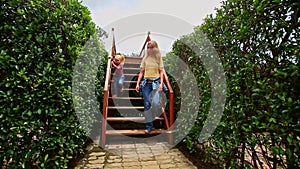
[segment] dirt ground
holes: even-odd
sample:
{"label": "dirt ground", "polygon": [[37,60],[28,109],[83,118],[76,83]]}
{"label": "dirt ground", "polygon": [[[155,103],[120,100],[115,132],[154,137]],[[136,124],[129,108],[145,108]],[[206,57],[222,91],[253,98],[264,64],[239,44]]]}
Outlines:
{"label": "dirt ground", "polygon": [[197,168],[202,169],[221,169],[221,168],[216,166],[212,164],[204,163],[203,160],[204,162],[204,157],[202,156],[200,152],[190,153],[188,149],[184,144],[185,143],[181,143],[176,146],[190,161],[192,161],[195,166],[197,166]]}

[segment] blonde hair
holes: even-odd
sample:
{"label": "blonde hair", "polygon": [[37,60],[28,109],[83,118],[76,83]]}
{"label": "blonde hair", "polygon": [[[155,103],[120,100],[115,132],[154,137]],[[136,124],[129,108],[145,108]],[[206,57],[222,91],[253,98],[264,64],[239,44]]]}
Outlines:
{"label": "blonde hair", "polygon": [[120,63],[124,63],[125,59],[125,55],[121,54],[119,54],[114,57],[120,61]]}
{"label": "blonde hair", "polygon": [[[154,57],[156,58],[157,62],[160,62],[161,55],[157,42],[153,40],[151,40],[147,43],[151,43],[153,47],[152,51],[151,52],[150,54],[149,50],[147,50],[146,57],[151,56],[153,56],[154,53]],[[152,52],[153,50],[153,53]]]}

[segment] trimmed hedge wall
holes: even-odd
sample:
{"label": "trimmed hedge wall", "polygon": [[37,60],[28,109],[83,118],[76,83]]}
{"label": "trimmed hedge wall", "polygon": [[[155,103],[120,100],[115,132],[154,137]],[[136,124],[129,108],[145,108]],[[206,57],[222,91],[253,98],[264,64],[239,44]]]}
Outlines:
{"label": "trimmed hedge wall", "polygon": [[[232,0],[223,2],[222,8],[218,9],[216,16],[207,16],[205,23],[195,29],[193,33],[174,42],[172,54],[178,56],[187,63],[198,81],[201,104],[198,113],[198,119],[194,127],[184,141],[193,153],[200,147],[207,161],[213,162],[221,167],[230,168],[242,167],[247,168],[299,168],[300,162],[300,80],[300,54],[299,49],[300,33],[300,10],[300,2],[295,0],[289,1],[269,1]],[[200,58],[206,57],[205,52],[200,56],[193,52],[193,48],[205,49],[205,45],[200,41],[202,32],[206,35],[218,53],[223,65],[227,80],[227,92],[226,103],[221,121],[209,140],[202,144],[198,143],[199,134],[207,117],[211,96],[211,85],[205,68]],[[187,117],[195,112],[184,112]],[[195,42],[191,45],[186,45],[186,41]],[[191,96],[195,91],[190,91]]]}
{"label": "trimmed hedge wall", "polygon": [[78,120],[74,110],[72,94],[72,79],[73,67],[81,50],[90,37],[96,33],[95,25],[91,20],[90,13],[87,8],[77,1],[73,0],[63,1],[65,0],[43,0],[37,1],[12,0],[1,2],[1,8],[0,12],[1,24],[0,32],[1,36],[1,42],[0,65],[1,69],[0,84],[0,107],[1,111],[0,118],[0,166],[11,168],[69,168],[71,161],[77,158],[83,150],[82,148],[86,141],[87,137]]}

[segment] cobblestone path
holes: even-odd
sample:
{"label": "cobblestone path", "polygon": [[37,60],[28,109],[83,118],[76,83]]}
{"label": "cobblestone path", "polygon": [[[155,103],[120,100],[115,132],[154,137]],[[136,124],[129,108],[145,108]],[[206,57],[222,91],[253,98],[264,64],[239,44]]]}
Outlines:
{"label": "cobblestone path", "polygon": [[90,145],[88,148],[88,152],[84,158],[79,162],[75,169],[197,169],[197,167],[193,165],[191,161],[186,158],[177,148],[173,148],[166,142],[159,142],[155,143],[133,143],[111,144],[106,146],[104,150],[99,148],[99,146],[95,144]]}

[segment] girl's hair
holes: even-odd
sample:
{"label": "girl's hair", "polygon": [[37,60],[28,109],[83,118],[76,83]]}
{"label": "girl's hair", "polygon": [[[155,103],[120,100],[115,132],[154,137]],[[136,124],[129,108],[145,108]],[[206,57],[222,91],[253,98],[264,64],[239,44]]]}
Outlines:
{"label": "girl's hair", "polygon": [[147,53],[145,57],[149,56],[154,55],[158,63],[159,62],[160,62],[161,55],[157,42],[153,40],[151,40],[147,43],[151,43],[153,47],[152,52],[151,50],[151,54],[147,49]]}
{"label": "girl's hair", "polygon": [[125,59],[125,55],[121,54],[119,54],[114,57],[120,61],[120,63],[124,63]]}

